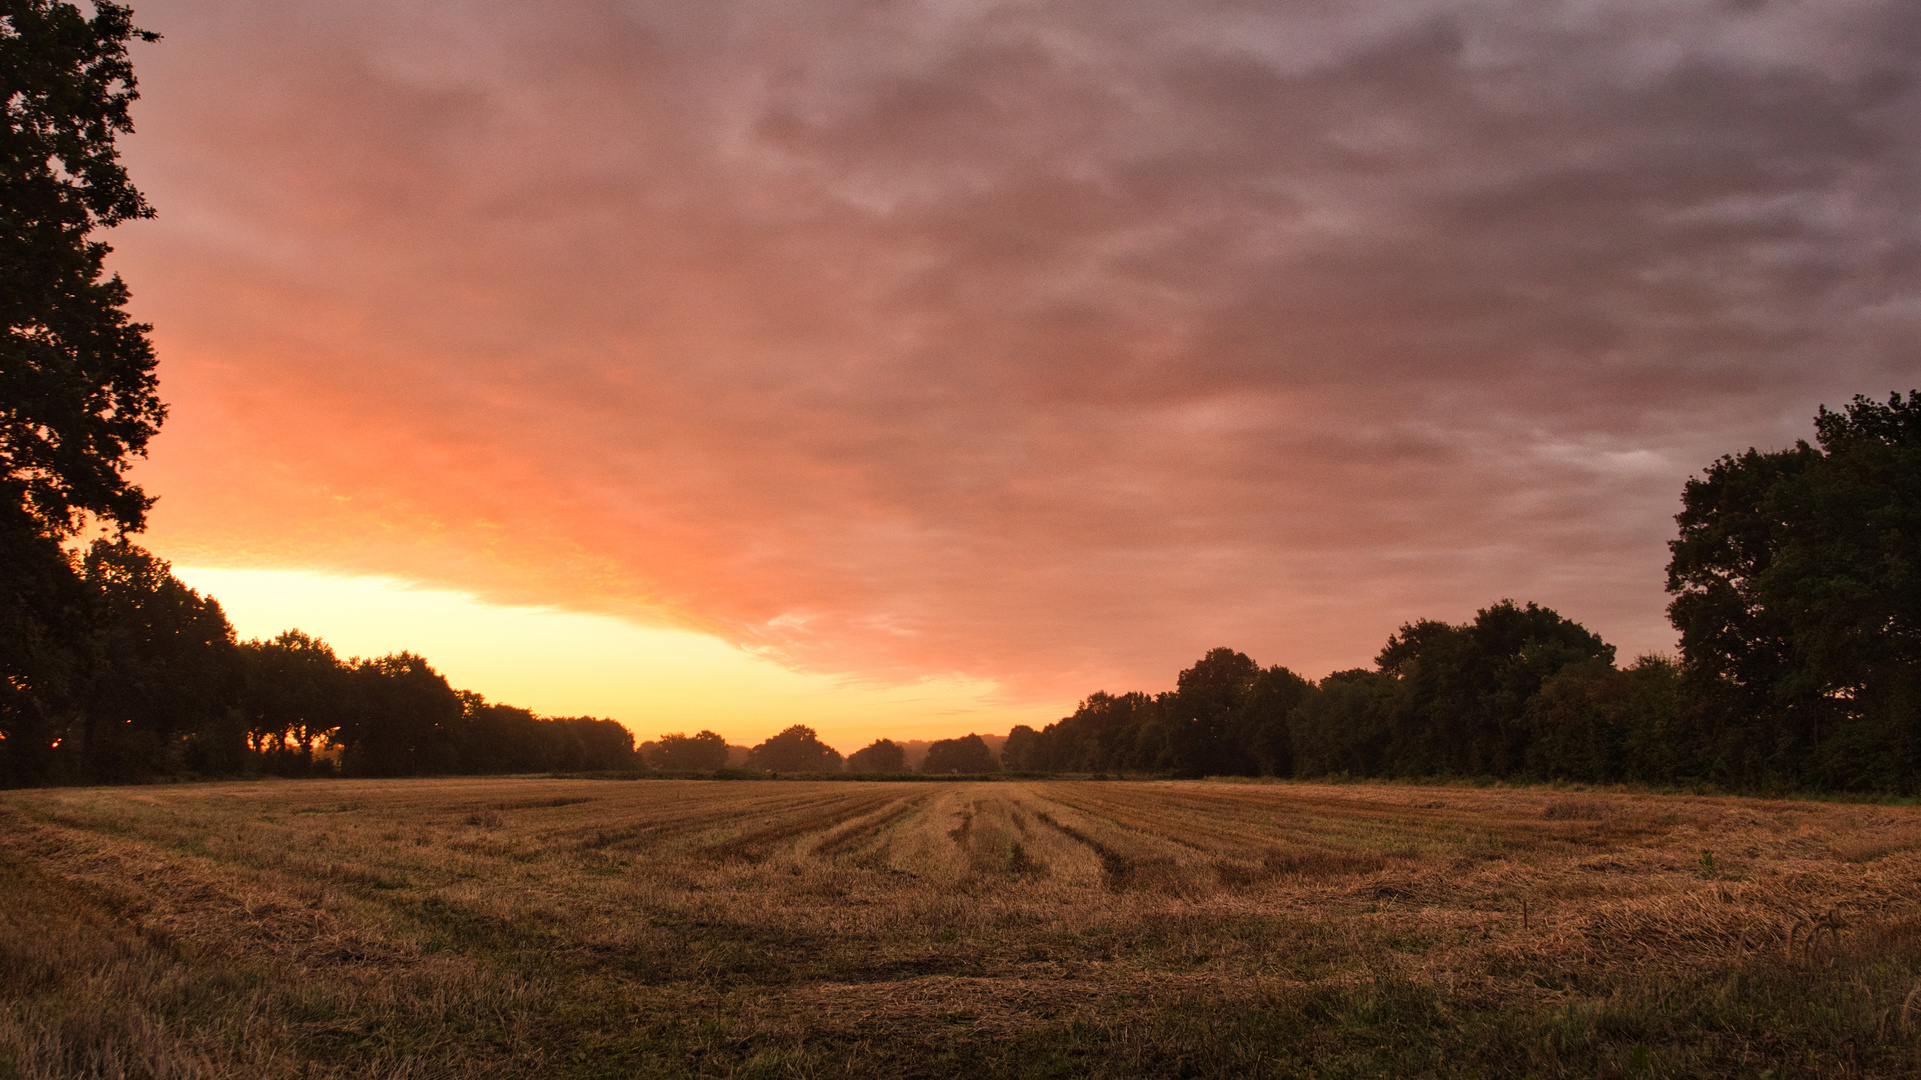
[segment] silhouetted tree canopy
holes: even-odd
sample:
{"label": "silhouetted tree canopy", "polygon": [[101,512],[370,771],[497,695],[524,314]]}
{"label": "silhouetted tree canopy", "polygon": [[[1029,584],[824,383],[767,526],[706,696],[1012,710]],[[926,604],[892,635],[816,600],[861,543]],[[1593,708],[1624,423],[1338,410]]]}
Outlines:
{"label": "silhouetted tree canopy", "polygon": [[1688,743],[1681,706],[1681,686],[1677,664],[1664,656],[1644,656],[1625,671],[1598,659],[1568,665],[1546,680],[1527,706],[1528,748],[1524,773],[1537,777],[1602,782],[1627,780],[1671,784],[1698,775],[1689,763],[1699,757]]}
{"label": "silhouetted tree canopy", "polygon": [[91,515],[124,531],[140,529],[149,500],[125,475],[163,419],[147,326],[132,322],[124,310],[128,292],[117,276],[105,277],[107,246],[92,237],[94,230],[152,213],[119,162],[115,138],[132,130],[129,107],[137,95],[126,44],[151,36],[133,28],[127,8],[95,2],[90,19],[76,5],[46,0],[6,0],[0,12],[0,100],[7,120],[0,132],[0,744],[0,781],[18,783],[70,773],[78,754],[76,717],[91,667],[99,660],[98,598],[82,580],[78,557],[62,547]]}
{"label": "silhouetted tree canopy", "polygon": [[1392,771],[1406,775],[1437,774],[1507,776],[1523,770],[1528,736],[1523,721],[1526,706],[1544,680],[1569,664],[1592,660],[1612,662],[1615,650],[1593,633],[1553,611],[1529,602],[1524,608],[1505,600],[1479,612],[1471,623],[1457,626],[1426,620],[1403,626],[1377,657],[1377,668],[1410,684],[1406,703],[1415,713],[1399,725],[1405,734],[1389,751]]}
{"label": "silhouetted tree canopy", "polygon": [[921,763],[920,772],[930,774],[975,774],[997,771],[997,764],[985,741],[976,733],[959,738],[938,740],[930,744],[926,758]]}
{"label": "silhouetted tree canopy", "polygon": [[459,694],[422,656],[404,651],[357,663],[352,670],[352,694],[339,731],[344,748],[341,763],[343,774],[357,776],[403,776],[458,772],[456,729],[466,714]]}
{"label": "silhouetted tree canopy", "polygon": [[85,578],[99,595],[100,660],[87,683],[80,746],[88,779],[109,782],[183,771],[219,775],[240,772],[246,750],[246,723],[237,705],[241,686],[233,631],[216,600],[203,597],[174,578],[168,563],[123,540],[117,543],[95,542],[84,563]]}
{"label": "silhouetted tree canopy", "polygon": [[1013,771],[1045,770],[1045,743],[1038,731],[1028,725],[1022,724],[1012,728],[1001,750],[1002,768]]}
{"label": "silhouetted tree canopy", "polygon": [[1042,729],[1015,728],[1002,754],[1009,768],[1195,775],[1240,773],[1409,777],[1450,776],[1720,784],[1743,789],[1848,789],[1909,793],[1921,785],[1921,393],[1880,402],[1858,398],[1842,413],[1822,409],[1815,422],[1818,445],[1725,457],[1687,485],[1670,567],[1671,615],[1682,636],[1683,662],[1650,655],[1619,669],[1613,648],[1589,630],[1540,605],[1502,600],[1460,625],[1420,619],[1390,635],[1373,668],[1335,672],[1315,684],[1226,648],[1213,649],[1178,677],[1171,693],[1090,694],[1072,715]]}
{"label": "silhouetted tree canopy", "polygon": [[131,321],[124,309],[129,294],[118,276],[105,276],[107,245],[92,238],[94,230],[153,213],[119,162],[115,137],[133,130],[129,108],[138,93],[126,45],[135,38],[155,39],[133,27],[129,9],[98,0],[89,19],[73,4],[48,0],[7,0],[0,12],[0,91],[7,122],[0,140],[0,333],[0,506],[23,509],[54,534],[69,534],[82,514],[98,515],[128,530],[141,527],[149,500],[124,474],[163,420],[147,326]]}
{"label": "silhouetted tree canopy", "polygon": [[[1398,747],[1412,734],[1401,727],[1413,712],[1407,706],[1411,685],[1389,673],[1352,668],[1325,676],[1289,718],[1293,760],[1297,776],[1339,775],[1364,776],[1394,775],[1394,766],[1402,761]],[[1417,764],[1413,775],[1436,775],[1439,768],[1422,770]]]}
{"label": "silhouetted tree canopy", "polygon": [[267,760],[266,770],[283,775],[303,776],[316,771],[316,746],[337,732],[345,714],[349,684],[345,668],[328,644],[293,628],[268,641],[249,641],[239,646],[244,689],[240,699],[251,748]]}
{"label": "silhouetted tree canopy", "polygon": [[849,756],[846,763],[847,770],[854,772],[883,773],[900,773],[906,771],[906,757],[904,748],[892,740],[882,738]]}
{"label": "silhouetted tree canopy", "polygon": [[1245,752],[1246,732],[1239,712],[1261,672],[1259,666],[1245,654],[1224,647],[1211,650],[1194,665],[1177,676],[1177,691],[1166,704],[1172,710],[1168,765],[1175,774],[1193,777],[1249,772],[1252,763]]}
{"label": "silhouetted tree canopy", "polygon": [[1822,408],[1815,419],[1818,448],[1803,442],[1788,450],[1723,457],[1686,486],[1668,573],[1671,618],[1680,632],[1683,663],[1710,771],[1728,782],[1747,786],[1807,783],[1826,788],[1911,789],[1921,768],[1921,391],[1879,402],[1859,396],[1841,413]]}
{"label": "silhouetted tree canopy", "polygon": [[589,717],[540,718],[527,709],[487,702],[481,695],[463,690],[460,694],[466,722],[458,737],[460,771],[469,773],[560,772],[600,771],[632,769],[637,763],[631,731],[616,722]]}
{"label": "silhouetted tree canopy", "polygon": [[703,730],[692,736],[679,733],[661,735],[657,741],[644,745],[648,765],[654,769],[674,771],[713,771],[726,766],[729,748],[723,737],[711,731]]}
{"label": "silhouetted tree canopy", "polygon": [[804,725],[794,725],[753,747],[749,762],[754,768],[782,772],[827,772],[840,770],[843,756],[836,750],[820,742],[814,729]]}
{"label": "silhouetted tree canopy", "polygon": [[81,576],[74,557],[22,507],[0,499],[0,784],[16,785],[74,777],[71,771],[74,747],[61,745],[78,709],[86,680],[97,659],[96,619],[99,595]]}

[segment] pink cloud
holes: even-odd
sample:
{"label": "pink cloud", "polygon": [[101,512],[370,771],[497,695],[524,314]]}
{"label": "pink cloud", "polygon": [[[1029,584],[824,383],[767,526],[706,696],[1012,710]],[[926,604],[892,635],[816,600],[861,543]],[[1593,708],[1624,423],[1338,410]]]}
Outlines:
{"label": "pink cloud", "polygon": [[1311,674],[1364,662],[1403,619],[1462,616],[1503,595],[1548,602],[1633,652],[1668,645],[1659,575],[1682,479],[1720,453],[1801,435],[1816,403],[1916,384],[1917,16],[1900,3],[1853,3],[1814,15],[1622,3],[1571,6],[1418,4],[1295,16],[1264,5],[785,5],[173,4],[140,13],[167,40],[138,54],[145,95],[128,158],[162,215],[114,237],[140,313],[156,323],[173,418],[143,476],[158,495],[155,542],[206,561],[391,573],[505,599],[668,619],[772,650],[799,666],[890,679],[937,672],[998,679],[1018,696],[1161,684],[1208,647],[1228,643]]}

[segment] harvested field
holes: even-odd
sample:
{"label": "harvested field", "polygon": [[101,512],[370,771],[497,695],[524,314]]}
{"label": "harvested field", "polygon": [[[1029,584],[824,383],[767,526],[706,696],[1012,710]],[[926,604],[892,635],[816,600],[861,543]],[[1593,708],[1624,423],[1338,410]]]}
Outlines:
{"label": "harvested field", "polygon": [[467,779],[297,782],[9,792],[0,797],[0,1077],[929,1076],[1569,1075],[1921,1076],[1921,812],[1910,808],[1545,791],[1288,784],[1084,782],[932,784]]}

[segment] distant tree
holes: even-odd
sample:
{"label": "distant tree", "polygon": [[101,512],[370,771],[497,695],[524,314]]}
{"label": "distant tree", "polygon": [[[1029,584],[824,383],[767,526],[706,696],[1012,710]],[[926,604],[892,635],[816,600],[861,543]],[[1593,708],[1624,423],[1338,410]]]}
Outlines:
{"label": "distant tree", "polygon": [[352,670],[352,692],[337,736],[343,747],[341,766],[344,774],[360,776],[395,776],[440,774],[459,771],[459,739],[465,716],[460,694],[420,655],[402,652],[359,662]]}
{"label": "distant tree", "polygon": [[1012,728],[1001,750],[1001,763],[1003,768],[1012,771],[1038,771],[1046,769],[1046,743],[1041,734],[1029,725],[1022,724]]}
{"label": "distant tree", "polygon": [[618,722],[589,717],[543,718],[523,708],[491,703],[475,692],[460,691],[465,723],[457,732],[459,772],[474,774],[493,774],[555,771],[566,772],[632,769],[636,764],[632,733]]}
{"label": "distant tree", "polygon": [[1237,740],[1244,749],[1254,772],[1270,776],[1291,776],[1295,771],[1288,718],[1301,704],[1314,687],[1310,682],[1287,668],[1276,665],[1265,669],[1255,680],[1237,710]]}
{"label": "distant tree", "polygon": [[1188,777],[1254,773],[1255,764],[1246,747],[1245,705],[1262,671],[1246,654],[1224,647],[1210,650],[1199,662],[1179,674],[1176,691],[1165,711],[1172,723],[1170,734],[1171,765],[1176,774]]}
{"label": "distant tree", "polygon": [[489,702],[479,693],[459,690],[463,722],[450,731],[457,749],[452,771],[473,774],[497,774],[548,771],[559,768],[563,750],[561,733],[552,722],[542,720],[524,708]]}
{"label": "distant tree", "polygon": [[1921,789],[1921,390],[1879,402],[1859,396],[1841,413],[1821,408],[1815,420],[1818,448],[1802,442],[1785,451],[1725,456],[1686,485],[1668,572],[1671,620],[1680,632],[1683,667],[1694,708],[1694,733],[1708,772],[1724,781],[1747,787],[1810,784],[1816,787],[1911,791]]}
{"label": "distant tree", "polygon": [[1186,717],[1181,717],[1177,692],[1168,691],[1156,694],[1147,700],[1147,706],[1133,714],[1127,740],[1113,766],[1128,771],[1161,773],[1183,771],[1183,747],[1190,725]]}
{"label": "distant tree", "polygon": [[583,716],[550,719],[542,722],[552,725],[564,734],[561,751],[553,767],[563,771],[606,771],[632,769],[636,764],[636,754],[632,731],[616,721]]}
{"label": "distant tree", "polygon": [[651,768],[669,771],[712,771],[725,767],[729,749],[724,738],[708,730],[703,730],[693,736],[677,733],[661,735],[647,754],[647,763]]}
{"label": "distant tree", "polygon": [[846,762],[846,769],[852,772],[875,773],[901,773],[906,771],[906,757],[904,748],[890,739],[882,738],[851,755]]}
{"label": "distant tree", "polygon": [[921,772],[929,774],[977,774],[997,771],[996,763],[984,740],[977,734],[970,734],[961,738],[937,740],[932,743],[921,766]]}
{"label": "distant tree", "polygon": [[752,767],[771,771],[788,772],[827,772],[840,770],[842,757],[838,751],[820,742],[813,728],[803,725],[793,725],[754,747],[750,761]]}
{"label": "distant tree", "polygon": [[252,640],[239,646],[242,675],[241,705],[251,749],[259,756],[264,770],[274,774],[301,776],[328,769],[316,759],[315,749],[337,730],[345,714],[350,685],[348,669],[325,642],[293,628],[267,641]]}
{"label": "distant tree", "polygon": [[1072,715],[1042,729],[1041,768],[1053,771],[1089,773],[1157,768],[1157,764],[1140,764],[1143,744],[1151,754],[1156,740],[1142,738],[1143,731],[1159,723],[1159,710],[1154,700],[1138,692],[1117,695],[1098,690],[1083,700]]}
{"label": "distant tree", "polygon": [[246,761],[246,722],[240,707],[243,678],[233,631],[216,599],[199,595],[172,575],[169,564],[125,540],[112,543],[102,540],[93,544],[84,562],[84,579],[99,595],[99,658],[84,691],[83,769],[90,780],[115,781],[185,771],[217,775],[239,773]]}
{"label": "distant tree", "polygon": [[1390,638],[1376,660],[1379,669],[1408,683],[1405,705],[1413,712],[1397,724],[1398,733],[1385,766],[1394,775],[1511,776],[1524,768],[1527,737],[1525,708],[1544,680],[1570,664],[1596,660],[1612,663],[1614,648],[1578,624],[1531,602],[1523,608],[1505,600],[1479,611],[1472,622],[1456,626],[1430,620],[1408,624]]}
{"label": "distant tree", "polygon": [[1396,751],[1403,738],[1400,728],[1407,714],[1408,684],[1391,674],[1361,668],[1331,673],[1306,695],[1288,719],[1295,776],[1390,776],[1399,760]]}
{"label": "distant tree", "polygon": [[1680,730],[1680,683],[1678,665],[1663,656],[1643,656],[1626,671],[1598,659],[1568,665],[1546,680],[1526,708],[1530,731],[1525,770],[1536,777],[1601,782],[1629,781],[1671,783],[1694,774],[1698,767]]}

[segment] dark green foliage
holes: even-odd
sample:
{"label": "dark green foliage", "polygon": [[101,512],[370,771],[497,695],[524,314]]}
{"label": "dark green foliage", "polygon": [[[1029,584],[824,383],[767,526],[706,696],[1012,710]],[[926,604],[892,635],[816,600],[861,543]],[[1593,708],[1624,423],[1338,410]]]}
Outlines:
{"label": "dark green foliage", "polygon": [[831,772],[840,770],[842,757],[839,752],[820,742],[815,731],[806,725],[793,725],[753,748],[749,763],[754,768],[782,772]]}
{"label": "dark green foliage", "polygon": [[1390,674],[1358,669],[1327,675],[1290,717],[1295,773],[1304,776],[1327,775],[1375,776],[1388,775],[1390,764],[1403,760],[1400,748],[1407,735],[1398,726],[1412,711],[1406,706],[1410,684]]}
{"label": "dark green foliage", "polygon": [[350,672],[340,728],[330,737],[341,746],[340,769],[346,775],[388,776],[632,769],[636,763],[631,733],[615,722],[588,717],[542,718],[523,708],[489,703],[479,694],[455,690],[423,658],[405,652],[355,664]]}
{"label": "dark green foliage", "polygon": [[1175,774],[1193,777],[1247,772],[1252,764],[1246,752],[1246,733],[1239,711],[1261,673],[1258,665],[1246,655],[1227,648],[1215,648],[1177,678],[1178,689],[1162,711],[1168,722],[1169,764]]}
{"label": "dark green foliage", "polygon": [[[25,526],[12,535],[16,551],[43,564],[32,574],[15,574],[9,615],[21,636],[6,639],[17,667],[35,676],[13,682],[1,703],[0,781],[10,785],[74,781],[121,782],[162,776],[236,774],[249,768],[248,723],[242,708],[244,673],[232,630],[216,600],[198,594],[174,577],[168,564],[127,541],[97,541],[78,565],[44,531]],[[21,594],[20,582],[37,582],[41,591]],[[53,617],[38,617],[41,610],[58,605]]]}
{"label": "dark green foliage", "polygon": [[1806,787],[1913,792],[1921,780],[1921,391],[1880,402],[1858,396],[1843,412],[1820,411],[1815,420],[1819,448],[1802,443],[1787,451],[1723,457],[1687,486],[1668,573],[1671,617],[1679,630],[1699,761],[1713,779],[1743,787]]}
{"label": "dark green foliage", "polygon": [[657,741],[643,744],[641,750],[648,766],[653,769],[672,771],[712,771],[725,767],[729,749],[723,737],[711,731],[703,730],[693,736],[677,733],[662,735]]}
{"label": "dark green foliage", "polygon": [[[1009,768],[1072,772],[1157,772],[1179,775],[1519,776],[1604,774],[1623,779],[1624,762],[1671,764],[1647,741],[1669,737],[1676,706],[1672,664],[1648,659],[1628,674],[1613,669],[1613,649],[1595,635],[1545,607],[1502,600],[1459,627],[1427,620],[1404,626],[1382,648],[1378,669],[1336,672],[1316,685],[1283,667],[1264,668],[1232,649],[1216,648],[1177,677],[1177,690],[1160,696],[1092,694],[1073,715],[1038,732],[1018,727],[1010,736],[1002,757]],[[1536,705],[1544,686],[1574,669],[1609,688],[1597,696],[1571,675],[1556,690],[1552,708]]]}
{"label": "dark green foliage", "polygon": [[1377,657],[1377,666],[1408,684],[1401,701],[1410,714],[1397,719],[1395,737],[1383,748],[1382,768],[1395,775],[1512,775],[1522,770],[1527,744],[1524,710],[1545,679],[1569,664],[1591,661],[1612,662],[1614,650],[1595,635],[1554,612],[1530,603],[1523,609],[1506,600],[1480,611],[1471,623],[1455,626],[1427,620],[1403,626]]}
{"label": "dark green foliage", "polygon": [[380,776],[633,770],[638,763],[631,733],[617,722],[589,717],[543,718],[525,709],[490,702],[475,692],[455,690],[421,657],[404,652],[369,661],[341,662],[326,644],[299,631],[288,631],[269,641],[251,641],[239,647],[246,684],[239,700],[253,754],[249,766],[272,774],[296,776],[333,774],[336,750],[339,771],[352,775]]}
{"label": "dark green foliage", "polygon": [[1263,669],[1242,653],[1218,647],[1177,677],[1178,690],[1160,695],[1095,693],[1084,700],[1074,714],[1037,732],[1025,726],[1015,727],[1001,753],[1004,767],[1017,770],[1096,773],[1155,772],[1186,776],[1221,775],[1290,775],[1294,756],[1286,719],[1312,687],[1306,680],[1280,666]]}
{"label": "dark green foliage", "polygon": [[524,708],[487,702],[481,694],[462,690],[459,694],[464,722],[458,738],[461,771],[479,773],[505,773],[523,771],[551,771],[557,768],[544,728],[552,727]]}
{"label": "dark green foliage", "polygon": [[1293,744],[1288,719],[1313,690],[1313,684],[1287,668],[1276,665],[1263,670],[1255,679],[1237,706],[1237,738],[1248,757],[1248,772],[1263,775],[1288,776],[1295,772]]}
{"label": "dark green foliage", "polygon": [[1598,660],[1569,665],[1545,681],[1526,711],[1529,737],[1525,771],[1532,776],[1595,782],[1635,781],[1669,785],[1691,778],[1684,742],[1678,666],[1666,657],[1646,656],[1624,671]]}
{"label": "dark green foliage", "polygon": [[554,718],[536,721],[553,726],[544,730],[553,732],[548,741],[552,764],[546,767],[558,771],[632,769],[637,762],[632,732],[617,721],[601,718],[583,716]]}
{"label": "dark green foliage", "polygon": [[921,764],[920,771],[926,774],[977,774],[997,771],[998,765],[984,740],[977,734],[970,734],[961,738],[937,740],[930,745],[926,757]]}
{"label": "dark green foliage", "polygon": [[846,769],[851,772],[896,774],[906,771],[905,749],[892,740],[883,738],[856,752],[847,759]]}
{"label": "dark green foliage", "polygon": [[1152,738],[1144,738],[1142,733],[1158,725],[1159,713],[1154,701],[1143,694],[1132,693],[1116,696],[1100,690],[1082,701],[1074,714],[1046,727],[1039,734],[1039,747],[1022,750],[1026,757],[1023,767],[1062,772],[1107,772],[1137,769],[1141,745],[1153,746]]}
{"label": "dark green foliage", "polygon": [[1504,601],[1478,613],[1474,622],[1456,626],[1426,620],[1405,626],[1388,640],[1377,669],[1334,673],[1305,695],[1289,719],[1296,775],[1417,777],[1444,776],[1671,783],[1697,778],[1680,746],[1688,739],[1677,667],[1662,657],[1644,657],[1624,672],[1613,665],[1613,649],[1587,630],[1547,609]]}

